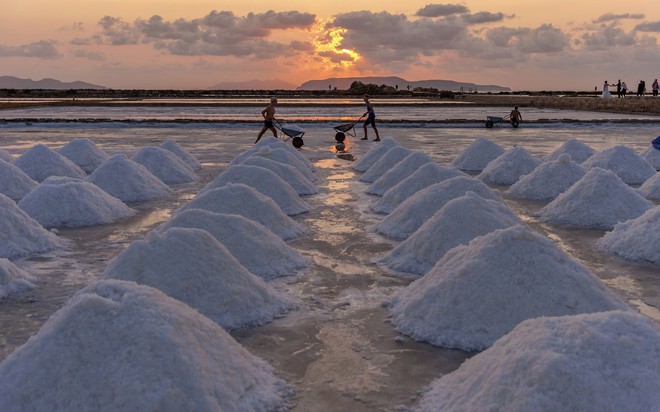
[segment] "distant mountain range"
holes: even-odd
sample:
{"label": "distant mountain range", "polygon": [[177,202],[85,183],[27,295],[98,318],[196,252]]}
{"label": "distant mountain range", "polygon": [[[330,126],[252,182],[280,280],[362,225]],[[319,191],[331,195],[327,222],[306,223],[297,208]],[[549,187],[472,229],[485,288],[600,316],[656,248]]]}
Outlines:
{"label": "distant mountain range", "polygon": [[0,76],[0,89],[55,89],[59,90],[68,89],[107,89],[106,87],[80,81],[70,82],[62,82],[58,80],[47,78],[36,81],[29,79],[23,79],[11,76]]}
{"label": "distant mountain range", "polygon": [[417,87],[428,88],[435,88],[439,90],[454,91],[460,91],[462,87],[465,92],[469,91],[486,92],[510,92],[511,88],[497,85],[485,85],[447,80],[431,80],[411,81],[398,77],[391,76],[389,77],[361,77],[339,78],[331,78],[320,80],[311,80],[304,83],[297,90],[328,90],[329,88],[348,89],[354,81],[359,81],[365,84],[388,85],[386,86],[397,87],[401,90],[413,89]]}
{"label": "distant mountain range", "polygon": [[254,80],[238,82],[221,82],[207,89],[209,90],[295,90],[297,86],[292,83],[277,79],[270,80]]}

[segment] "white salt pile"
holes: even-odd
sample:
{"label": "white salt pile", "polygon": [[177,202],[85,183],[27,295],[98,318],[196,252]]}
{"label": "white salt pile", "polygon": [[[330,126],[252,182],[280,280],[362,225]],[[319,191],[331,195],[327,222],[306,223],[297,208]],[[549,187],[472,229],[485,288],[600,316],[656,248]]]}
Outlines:
{"label": "white salt pile", "polygon": [[657,173],[647,180],[638,188],[638,192],[643,196],[647,198],[647,199],[658,200],[660,199],[660,173]]}
{"label": "white salt pile", "polygon": [[167,150],[173,153],[187,164],[190,169],[194,171],[198,171],[202,169],[202,165],[196,157],[186,150],[183,147],[173,140],[167,140],[159,146],[161,148]]}
{"label": "white salt pile", "polygon": [[54,151],[42,144],[37,144],[29,149],[16,159],[14,164],[26,173],[30,177],[37,182],[41,182],[50,176],[63,176],[81,178],[85,178],[87,175],[82,169],[70,160],[57,152]]}
{"label": "white salt pile", "polygon": [[288,245],[280,238],[263,225],[259,223],[236,214],[221,214],[199,209],[187,209],[175,215],[157,230],[161,232],[173,227],[196,228],[205,230],[226,247],[231,254],[247,269],[252,273],[268,280],[284,276],[288,276],[305,267],[309,264],[300,253]]}
{"label": "white salt pile", "polygon": [[18,201],[37,186],[37,183],[20,169],[12,164],[0,159],[0,192],[15,201]]}
{"label": "white salt pile", "polygon": [[75,138],[60,149],[59,152],[77,165],[88,174],[93,172],[108,156],[105,151],[97,146],[94,142],[87,138]]}
{"label": "white salt pile", "polygon": [[443,167],[433,162],[425,164],[415,171],[414,173],[386,191],[381,198],[376,201],[371,205],[371,209],[377,213],[390,213],[404,201],[417,192],[433,184],[438,183],[447,179],[459,176],[467,176],[455,168]]}
{"label": "white salt pile", "polygon": [[317,194],[318,190],[314,183],[302,174],[298,169],[293,166],[272,160],[266,157],[256,156],[251,156],[244,160],[240,165],[263,167],[275,173],[290,185],[298,195],[310,195]]}
{"label": "white salt pile", "polygon": [[424,153],[420,152],[413,152],[398,163],[394,167],[387,171],[375,181],[367,188],[366,193],[381,196],[389,189],[395,186],[408,177],[424,165],[428,163],[433,163],[433,159]]}
{"label": "white salt pile", "polygon": [[518,181],[521,176],[529,173],[535,169],[542,161],[535,159],[524,147],[516,146],[490,162],[477,177],[488,184],[505,185],[510,185]]}
{"label": "white salt pile", "polygon": [[125,202],[130,203],[140,202],[162,198],[170,195],[172,191],[169,187],[142,165],[131,160],[122,155],[114,155],[103,162],[86,180],[94,184],[113,196]]}
{"label": "white salt pile", "polygon": [[[304,165],[306,169],[314,171],[314,167],[309,160],[291,145],[271,136],[263,138],[251,148],[235,157],[230,163],[230,165],[239,164],[248,157],[262,153],[266,154],[266,157],[275,156],[274,160],[278,161],[286,159],[285,164],[292,164],[297,167],[300,165]],[[287,156],[279,152],[273,155],[269,154],[272,151],[277,151],[277,150],[286,152]],[[296,159],[293,163],[290,159]]]}
{"label": "white salt pile", "polygon": [[412,154],[412,150],[399,146],[395,146],[390,149],[372,166],[359,178],[362,182],[373,183],[409,155]]}
{"label": "white salt pile", "polygon": [[484,137],[479,137],[460,153],[450,164],[451,166],[463,171],[467,171],[480,172],[493,160],[502,155],[505,151],[502,147],[495,143]]}
{"label": "white salt pile", "polygon": [[612,231],[605,234],[597,243],[599,247],[608,252],[630,260],[655,263],[656,265],[660,264],[660,206],[656,206],[636,218],[623,222],[617,223]]}
{"label": "white salt pile", "polygon": [[623,145],[619,145],[614,147],[598,152],[582,163],[585,168],[599,167],[605,169],[611,170],[617,174],[624,183],[631,184],[641,184],[656,173],[655,168],[632,149]]}
{"label": "white salt pile", "polygon": [[353,169],[359,172],[365,172],[379,160],[387,151],[393,147],[400,145],[396,140],[390,137],[386,137],[381,140],[381,142],[373,147],[360,159],[353,165]]}
{"label": "white salt pile", "polygon": [[285,214],[272,198],[262,194],[252,187],[242,184],[234,184],[230,183],[220,188],[211,190],[201,193],[192,200],[180,208],[179,212],[188,209],[200,209],[218,213],[237,214],[262,224],[282,239],[289,240],[297,237],[305,231],[304,227]]}
{"label": "white salt pile", "polygon": [[197,177],[194,171],[187,166],[186,163],[173,153],[168,150],[156,147],[144,147],[137,152],[131,159],[147,168],[151,173],[167,184],[177,184],[188,183],[196,181]]}
{"label": "white salt pile", "polygon": [[525,321],[487,350],[467,360],[456,370],[434,381],[430,390],[423,397],[417,410],[426,412],[437,411],[606,411],[654,411],[660,404],[660,331],[657,325],[642,315],[631,312],[613,311],[582,315],[532,319]]}
{"label": "white salt pile", "polygon": [[549,201],[554,199],[583,177],[586,174],[587,170],[577,163],[572,161],[570,155],[563,153],[555,160],[545,161],[528,174],[523,176],[508,189],[505,193],[510,196],[524,199],[542,201]]}
{"label": "white salt pile", "polygon": [[110,223],[116,220],[134,215],[135,211],[127,206],[120,200],[112,196],[94,184],[76,178],[50,177],[25,196],[17,205],[42,225],[48,228],[89,226]]}
{"label": "white salt pile", "polygon": [[[301,173],[309,180],[313,182],[316,180],[313,170],[308,164],[309,162],[305,159],[304,161],[287,150],[280,148],[273,149],[267,146],[259,148],[258,150],[251,149],[238,156],[229,164],[232,165],[237,165],[242,163],[246,159],[250,157],[261,157],[283,164],[295,167]],[[249,156],[244,156],[245,153],[249,153]]]}
{"label": "white salt pile", "polygon": [[391,320],[398,330],[418,340],[426,341],[434,345],[470,351],[486,349],[524,320],[542,316],[558,316],[614,310],[624,310],[628,307],[592,273],[559,248],[549,239],[520,225],[498,230],[476,238],[467,245],[457,246],[446,253],[427,274],[395,294],[390,307]]}
{"label": "white salt pile", "polygon": [[471,191],[484,198],[504,202],[499,191],[490,188],[480,180],[465,176],[457,176],[432,185],[417,192],[402,203],[393,211],[375,226],[376,231],[398,240],[404,240],[412,234],[448,202],[457,197],[463,196],[466,192]]}
{"label": "white salt pile", "polygon": [[78,293],[43,325],[39,332],[11,354],[0,366],[0,411],[99,411],[103,410],[144,411],[215,411],[278,410],[284,408],[283,394],[286,389],[285,382],[275,376],[271,367],[245,350],[222,328],[190,307],[152,288],[122,281],[103,281],[94,283]]}
{"label": "white salt pile", "polygon": [[202,189],[201,193],[222,187],[229,183],[241,183],[252,187],[261,193],[271,198],[276,202],[283,212],[290,216],[308,212],[309,207],[298,195],[288,183],[281,178],[275,173],[263,167],[244,165],[239,164],[228,168]]}
{"label": "white salt pile", "polygon": [[577,163],[581,163],[596,153],[596,151],[584,143],[576,139],[572,138],[565,142],[559,147],[542,159],[545,161],[553,161],[558,160],[561,155],[566,154],[570,155],[571,159]]}
{"label": "white salt pile", "polygon": [[656,170],[660,170],[660,150],[656,149],[652,146],[651,146],[643,153],[642,157],[650,163]]}
{"label": "white salt pile", "polygon": [[5,162],[13,164],[15,160],[14,156],[9,152],[5,149],[0,148],[0,160],[4,160]]}
{"label": "white salt pile", "polygon": [[616,223],[635,218],[639,216],[652,207],[652,203],[644,198],[626,184],[616,175],[611,171],[595,167],[589,170],[585,176],[543,208],[537,214],[540,220],[554,224],[597,229],[611,229]]}
{"label": "white salt pile", "polygon": [[25,212],[18,207],[14,201],[4,195],[0,194],[0,257],[9,258],[18,258],[51,251],[66,246],[67,242],[45,229]]}
{"label": "white salt pile", "polygon": [[523,223],[511,210],[506,204],[498,201],[485,199],[472,192],[468,192],[463,196],[453,199],[448,202],[407,239],[383,256],[380,261],[393,270],[418,274],[423,274],[427,272],[451,249],[456,246],[469,243],[472,239],[499,229]]}
{"label": "white salt pile", "polygon": [[214,321],[227,330],[264,324],[285,313],[294,307],[292,302],[242,266],[223,244],[219,242],[206,231],[200,229],[175,227],[163,232],[153,231],[143,240],[134,241],[129,247],[112,260],[100,278],[132,281],[157,288],[169,296],[186,303]]}
{"label": "white salt pile", "polygon": [[32,277],[25,271],[18,267],[6,258],[0,258],[0,301],[10,295],[23,292],[36,287],[32,282],[31,284]]}

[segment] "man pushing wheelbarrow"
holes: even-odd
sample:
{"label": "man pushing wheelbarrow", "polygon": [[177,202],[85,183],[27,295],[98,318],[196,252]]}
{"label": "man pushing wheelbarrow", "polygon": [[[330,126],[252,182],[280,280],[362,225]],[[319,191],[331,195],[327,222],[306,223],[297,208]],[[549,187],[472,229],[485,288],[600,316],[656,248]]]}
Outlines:
{"label": "man pushing wheelbarrow", "polygon": [[518,106],[515,106],[513,110],[511,111],[510,115],[503,117],[491,116],[487,116],[487,120],[485,124],[487,128],[492,128],[495,124],[502,123],[506,121],[510,123],[516,129],[522,121],[522,116],[519,110],[518,111]]}

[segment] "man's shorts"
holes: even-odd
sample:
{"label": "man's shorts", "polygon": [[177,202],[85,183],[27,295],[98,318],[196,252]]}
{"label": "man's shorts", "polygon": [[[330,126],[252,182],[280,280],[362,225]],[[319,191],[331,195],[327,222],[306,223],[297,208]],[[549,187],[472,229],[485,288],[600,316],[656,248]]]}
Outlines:
{"label": "man's shorts", "polygon": [[374,115],[370,114],[367,118],[364,123],[364,126],[366,126],[370,124],[375,127],[375,113]]}
{"label": "man's shorts", "polygon": [[272,120],[265,120],[264,123],[264,127],[268,128],[272,128],[274,127],[273,122]]}

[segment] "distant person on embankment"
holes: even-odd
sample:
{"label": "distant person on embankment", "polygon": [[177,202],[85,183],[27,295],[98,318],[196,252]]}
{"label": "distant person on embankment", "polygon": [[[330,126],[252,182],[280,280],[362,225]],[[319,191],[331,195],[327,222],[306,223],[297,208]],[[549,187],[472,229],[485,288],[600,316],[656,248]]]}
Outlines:
{"label": "distant person on embankment", "polygon": [[261,113],[264,118],[264,125],[257,138],[255,144],[257,143],[266,131],[270,129],[272,132],[274,137],[277,138],[277,132],[274,126],[273,122],[275,119],[275,111],[276,111],[275,107],[277,103],[277,99],[272,96],[270,105],[265,108]]}
{"label": "distant person on embankment", "polygon": [[367,111],[361,117],[368,116],[366,120],[363,125],[364,131],[364,137],[360,140],[368,140],[367,132],[367,128],[370,123],[373,128],[377,138],[373,141],[380,141],[379,134],[376,126],[375,121],[376,116],[372,105],[369,100],[369,95],[365,94],[364,97],[364,102],[366,103]]}
{"label": "distant person on embankment", "polygon": [[510,122],[514,125],[516,125],[522,122],[522,117],[521,113],[518,109],[518,106],[515,106],[513,110],[511,112],[509,118],[510,116]]}

